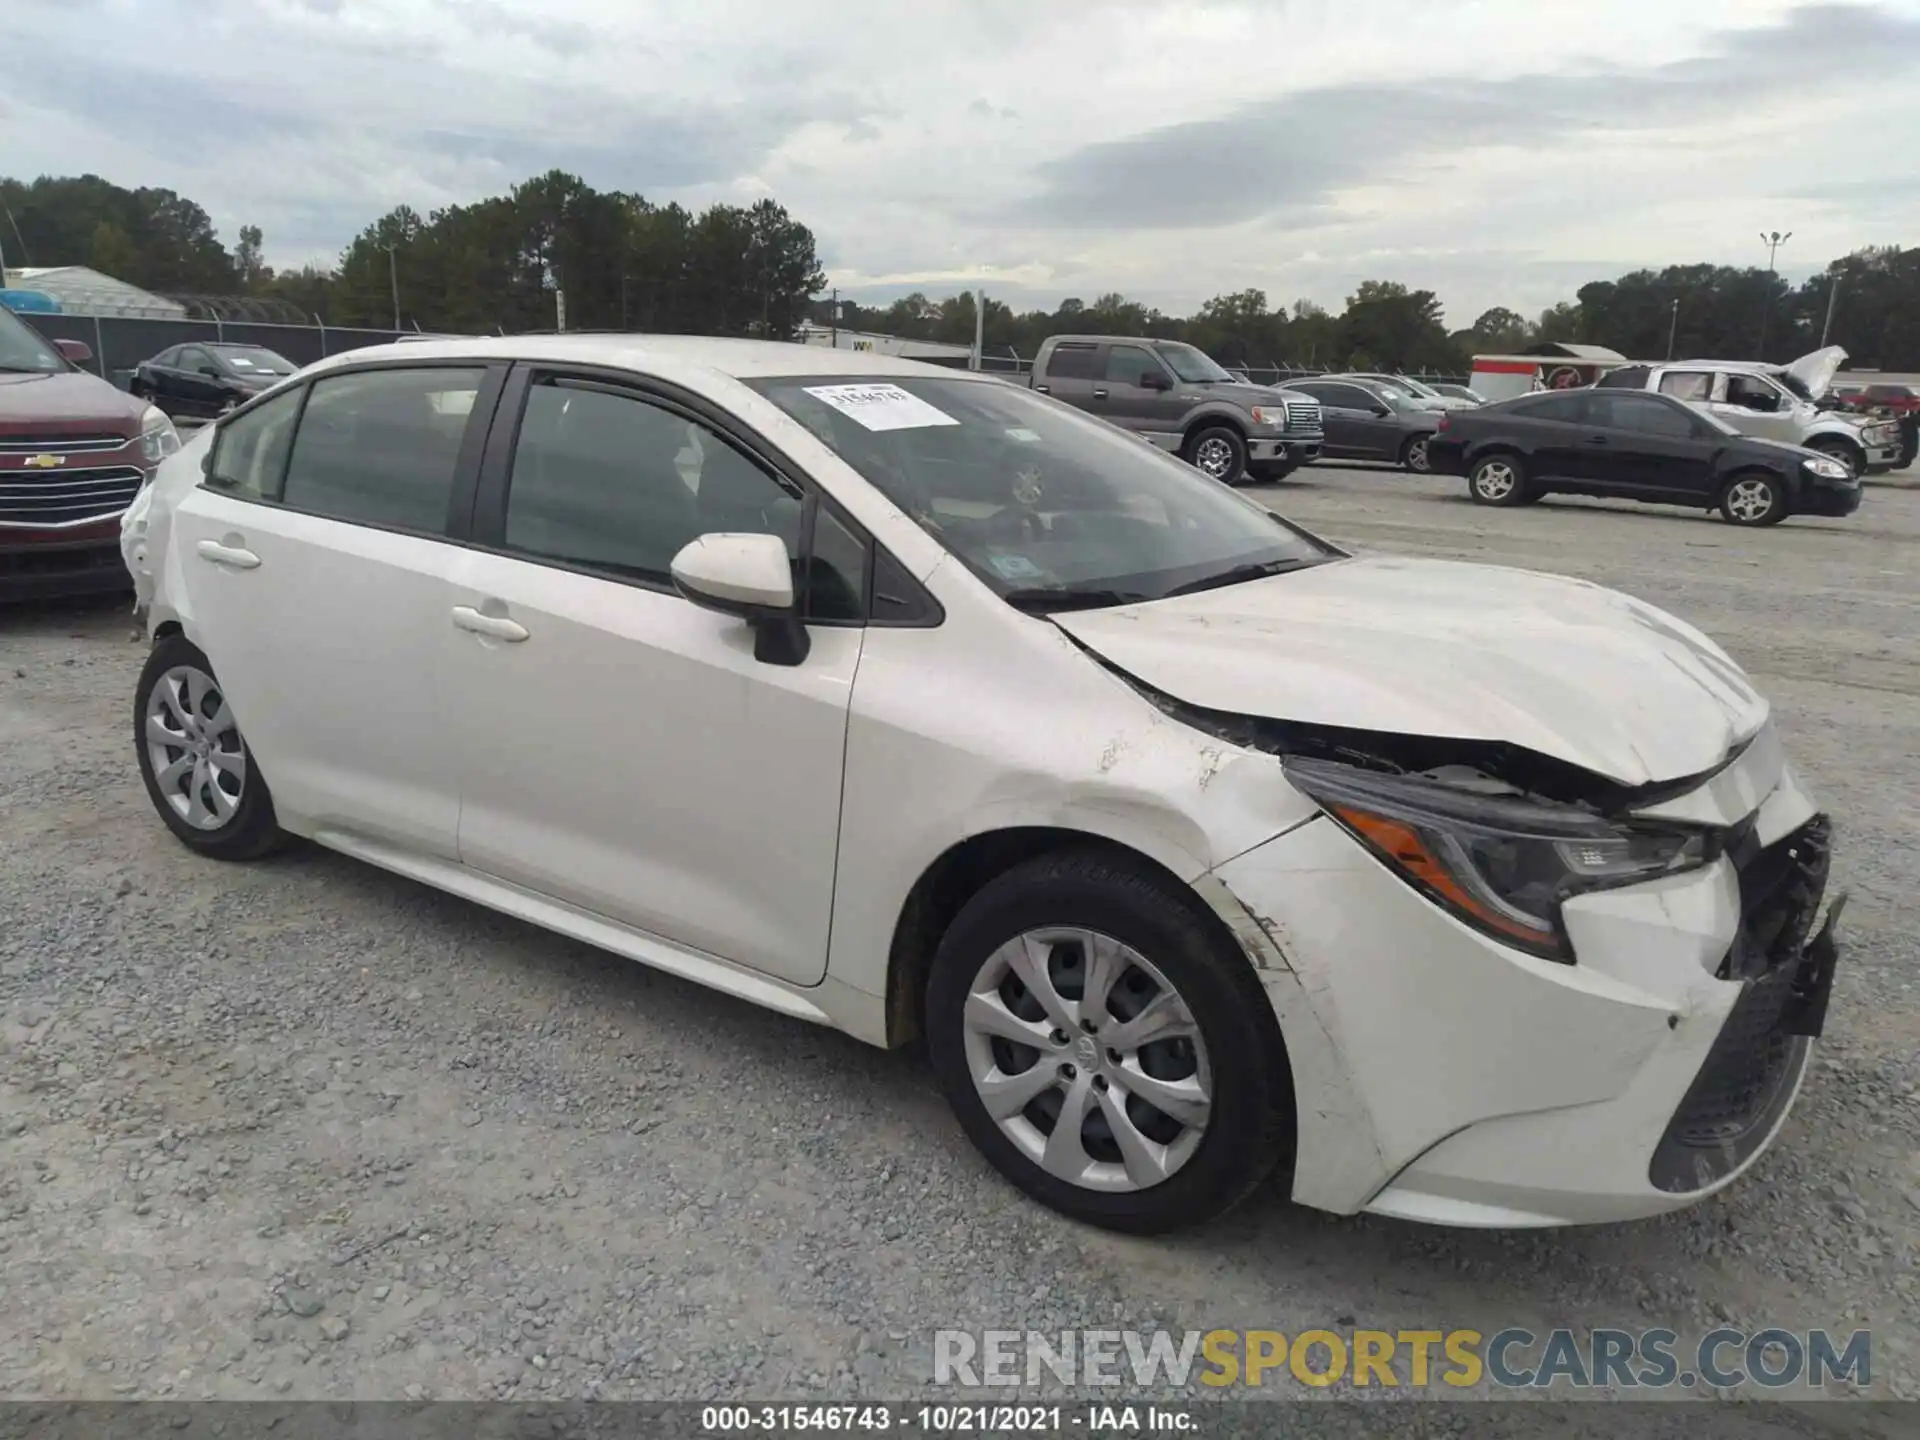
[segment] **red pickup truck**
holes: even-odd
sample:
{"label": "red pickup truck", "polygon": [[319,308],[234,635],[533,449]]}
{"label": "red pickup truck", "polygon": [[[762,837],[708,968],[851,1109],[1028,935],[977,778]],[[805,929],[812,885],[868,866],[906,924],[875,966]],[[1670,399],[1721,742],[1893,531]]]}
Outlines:
{"label": "red pickup truck", "polygon": [[49,341],[0,306],[0,601],[128,590],[133,586],[119,549],[120,517],[166,455],[179,448],[179,437],[165,414],[78,367],[92,356],[87,346],[72,340]]}

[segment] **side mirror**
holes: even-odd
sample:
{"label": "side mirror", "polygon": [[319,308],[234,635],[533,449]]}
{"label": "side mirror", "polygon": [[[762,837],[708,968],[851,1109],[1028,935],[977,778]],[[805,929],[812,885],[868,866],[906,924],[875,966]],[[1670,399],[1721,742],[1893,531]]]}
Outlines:
{"label": "side mirror", "polygon": [[1370,413],[1376,417],[1386,417],[1392,413],[1390,407],[1378,401],[1373,401],[1368,408]]}
{"label": "side mirror", "polygon": [[204,365],[199,368],[199,373],[205,376],[216,378],[221,378],[221,371],[216,367],[212,365]]}
{"label": "side mirror", "polygon": [[793,587],[792,570],[784,541],[774,535],[748,533],[710,533],[693,540],[676,554],[669,567],[677,590],[693,604],[743,619],[755,630],[755,658],[768,664],[799,665],[810,649],[809,635],[800,620]]}
{"label": "side mirror", "polygon": [[53,341],[56,350],[71,363],[82,365],[90,363],[94,357],[90,347],[83,342],[74,339],[58,338]]}
{"label": "side mirror", "polygon": [[1166,391],[1171,389],[1171,383],[1163,373],[1158,371],[1143,371],[1140,377],[1139,384],[1146,389],[1160,391]]}

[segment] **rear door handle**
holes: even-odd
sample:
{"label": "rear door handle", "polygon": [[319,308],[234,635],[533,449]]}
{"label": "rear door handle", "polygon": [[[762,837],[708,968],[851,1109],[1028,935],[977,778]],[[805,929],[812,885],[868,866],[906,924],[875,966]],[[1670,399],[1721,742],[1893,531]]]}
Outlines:
{"label": "rear door handle", "polygon": [[1099,398],[1101,399],[1108,398],[1108,391],[1104,388],[1095,388],[1092,393],[1094,398]]}
{"label": "rear door handle", "polygon": [[1610,444],[1609,438],[1604,435],[1590,435],[1585,438],[1584,443],[1595,446],[1606,446]]}
{"label": "rear door handle", "polygon": [[[249,570],[257,567],[262,563],[257,555],[239,545],[209,540],[201,540],[195,548],[200,557],[212,563],[239,570]],[[227,537],[236,541],[239,537]]]}
{"label": "rear door handle", "polygon": [[504,616],[487,615],[472,607],[462,605],[453,607],[452,614],[453,623],[458,627],[477,634],[512,643],[524,641],[529,637],[529,631],[517,622]]}

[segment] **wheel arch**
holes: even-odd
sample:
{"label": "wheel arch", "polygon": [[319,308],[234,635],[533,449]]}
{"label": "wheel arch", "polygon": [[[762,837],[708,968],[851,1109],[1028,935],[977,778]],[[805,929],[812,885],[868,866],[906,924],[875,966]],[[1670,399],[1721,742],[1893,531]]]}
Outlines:
{"label": "wheel arch", "polygon": [[1211,408],[1190,415],[1184,423],[1181,432],[1181,449],[1185,449],[1198,431],[1215,426],[1222,426],[1234,430],[1245,443],[1250,433],[1248,425],[1238,414],[1227,408]]}
{"label": "wheel arch", "polygon": [[[894,924],[888,956],[886,986],[886,1044],[895,1049],[920,1037],[927,977],[937,945],[963,906],[993,880],[1030,860],[1070,849],[1103,854],[1150,871],[1187,900],[1193,913],[1255,973],[1259,969],[1244,940],[1198,884],[1136,846],[1092,831],[1044,824],[1022,824],[982,831],[953,843],[926,867],[907,893]],[[1272,1032],[1285,1064],[1284,1045],[1276,1022]]]}

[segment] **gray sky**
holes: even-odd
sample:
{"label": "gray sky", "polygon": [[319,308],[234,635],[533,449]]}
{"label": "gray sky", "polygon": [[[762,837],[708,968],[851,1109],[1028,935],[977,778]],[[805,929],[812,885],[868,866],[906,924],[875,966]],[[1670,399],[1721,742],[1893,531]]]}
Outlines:
{"label": "gray sky", "polygon": [[1792,230],[1781,268],[1797,275],[1867,243],[1920,244],[1920,0],[1815,5],[1786,0],[1368,0],[1198,4],[1167,0],[212,0],[4,0],[0,39],[12,56],[0,94],[0,171],[21,176],[93,172],[125,185],[167,185],[206,206],[229,244],[243,222],[263,226],[272,263],[330,262],[359,228],[400,202],[424,210],[483,197],[548,168],[690,206],[774,196],[815,231],[831,282],[861,299],[981,285],[1019,309],[1113,289],[1179,313],[1220,292],[1259,286],[1278,304],[1306,296],[1336,308],[1361,278],[1386,278],[1438,291],[1455,326],[1495,303],[1535,312],[1589,279],[1674,261],[1764,262],[1759,229]]}

